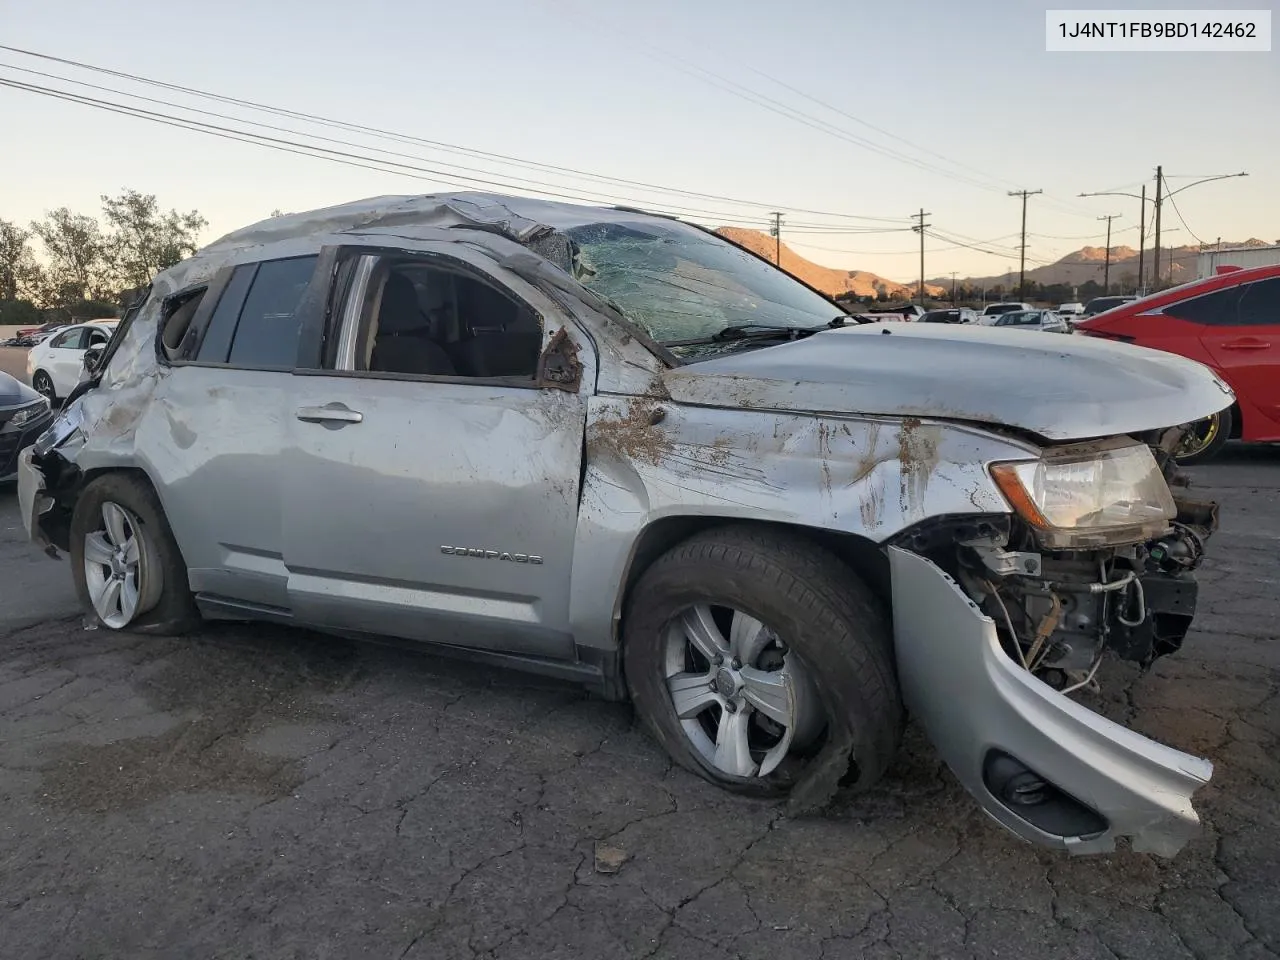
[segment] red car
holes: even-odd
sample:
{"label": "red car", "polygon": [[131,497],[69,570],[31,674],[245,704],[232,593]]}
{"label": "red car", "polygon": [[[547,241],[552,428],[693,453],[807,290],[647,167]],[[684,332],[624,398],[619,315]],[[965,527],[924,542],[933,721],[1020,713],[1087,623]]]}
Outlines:
{"label": "red car", "polygon": [[1280,442],[1280,264],[1253,268],[1230,270],[1113,308],[1076,325],[1081,334],[1127,342],[1178,354],[1209,366],[1234,390],[1237,400],[1232,407],[1196,424],[1175,456],[1182,463],[1202,462],[1215,456],[1229,439]]}

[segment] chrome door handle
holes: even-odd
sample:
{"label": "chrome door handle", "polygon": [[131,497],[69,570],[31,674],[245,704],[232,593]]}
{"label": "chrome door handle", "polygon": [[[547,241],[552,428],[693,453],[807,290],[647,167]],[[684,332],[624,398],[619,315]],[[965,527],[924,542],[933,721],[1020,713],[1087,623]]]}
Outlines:
{"label": "chrome door handle", "polygon": [[363,421],[363,413],[347,408],[344,404],[334,402],[323,406],[301,407],[296,411],[297,418],[302,421],[316,423],[340,425],[348,423],[359,423]]}
{"label": "chrome door handle", "polygon": [[1246,350],[1252,350],[1269,349],[1270,345],[1267,341],[1259,339],[1247,338],[1228,342],[1222,344],[1223,349]]}

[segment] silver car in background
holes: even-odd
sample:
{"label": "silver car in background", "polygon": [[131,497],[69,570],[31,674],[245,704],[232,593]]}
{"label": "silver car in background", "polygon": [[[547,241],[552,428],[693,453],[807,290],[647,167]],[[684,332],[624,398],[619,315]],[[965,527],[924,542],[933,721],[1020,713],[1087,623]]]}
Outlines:
{"label": "silver car in background", "polygon": [[1065,319],[1054,311],[1034,309],[1008,312],[995,316],[982,318],[983,325],[1005,329],[1028,330],[1056,333],[1071,333],[1071,327]]}
{"label": "silver car in background", "polygon": [[833,301],[716,234],[663,216],[482,194],[378,198],[269,220],[230,234],[158,276],[52,426],[19,457],[19,502],[29,535],[55,554],[65,551],[80,599],[105,629],[182,634],[206,618],[277,621],[340,633],[384,636],[581,683],[605,697],[630,700],[655,737],[680,765],[733,792],[788,798],[793,812],[819,808],[841,784],[872,785],[892,762],[909,709],[979,805],[1020,837],[1078,853],[1110,850],[1122,835],[1140,849],[1173,854],[1198,827],[1191,795],[1211,777],[1211,763],[1150,740],[1090,710],[1085,702],[1108,655],[1147,664],[1179,649],[1195,611],[1195,568],[1216,525],[1215,506],[1174,495],[1176,428],[1230,406],[1232,393],[1206,368],[1176,356],[1083,337],[1057,343],[950,324],[851,324]]}

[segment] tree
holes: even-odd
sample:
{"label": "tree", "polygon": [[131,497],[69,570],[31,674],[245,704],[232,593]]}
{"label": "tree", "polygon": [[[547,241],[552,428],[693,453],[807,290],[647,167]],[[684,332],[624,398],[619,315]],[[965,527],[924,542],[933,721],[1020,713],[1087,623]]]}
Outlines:
{"label": "tree", "polygon": [[33,222],[30,229],[41,241],[48,263],[38,296],[45,306],[57,307],[78,301],[105,298],[109,291],[107,243],[95,218],[72,213],[66,206],[50,212],[44,221]]}
{"label": "tree", "polygon": [[31,232],[12,222],[0,219],[0,301],[14,301],[36,292],[39,286],[41,271],[34,257],[30,242]]}
{"label": "tree", "polygon": [[155,196],[124,189],[118,197],[102,196],[103,210],[109,232],[104,246],[111,278],[117,288],[136,289],[147,285],[156,274],[195,253],[199,233],[208,223],[196,210],[180,214],[175,208],[165,212],[160,210]]}
{"label": "tree", "polygon": [[0,299],[0,326],[32,326],[41,324],[44,318],[39,308],[29,300],[23,299]]}

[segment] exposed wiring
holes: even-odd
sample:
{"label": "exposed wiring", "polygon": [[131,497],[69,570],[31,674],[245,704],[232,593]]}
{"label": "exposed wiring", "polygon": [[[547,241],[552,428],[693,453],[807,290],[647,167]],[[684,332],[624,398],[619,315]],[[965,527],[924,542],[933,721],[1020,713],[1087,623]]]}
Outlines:
{"label": "exposed wiring", "polygon": [[1000,608],[1011,639],[1023,668],[1029,670],[1028,662],[1015,631],[1007,608],[994,585],[985,579],[980,581],[989,594],[995,599]]}

